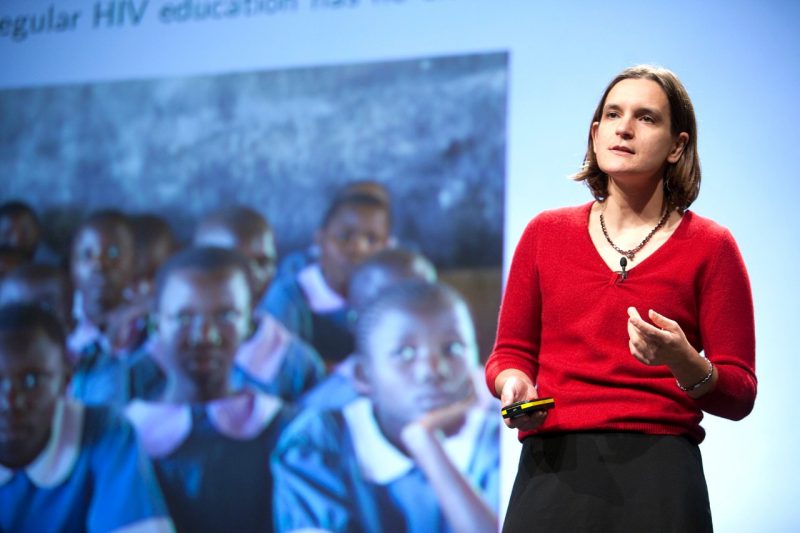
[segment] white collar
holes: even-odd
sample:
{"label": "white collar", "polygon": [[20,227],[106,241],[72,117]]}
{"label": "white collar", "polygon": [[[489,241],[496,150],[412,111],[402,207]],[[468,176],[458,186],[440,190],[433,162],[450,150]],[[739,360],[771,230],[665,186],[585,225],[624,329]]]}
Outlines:
{"label": "white collar", "polygon": [[236,364],[247,373],[264,382],[270,382],[275,378],[287,354],[287,347],[291,340],[291,333],[275,319],[269,315],[265,315],[261,318],[257,331],[246,343],[242,344],[237,352],[235,360]]}
{"label": "white collar", "polygon": [[[25,468],[28,478],[36,485],[41,488],[53,488],[64,482],[70,475],[78,458],[80,452],[84,413],[84,406],[76,401],[60,398],[57,403],[53,418],[50,437],[44,449],[34,461]],[[5,467],[0,464],[0,486],[6,483],[14,476],[14,470]]]}
{"label": "white collar", "polygon": [[[151,402],[140,400],[133,400],[125,410],[126,416],[136,428],[139,439],[149,456],[159,458],[171,454],[189,435],[192,428],[191,406],[187,404],[175,404],[163,402]],[[211,422],[217,431],[230,438],[238,440],[250,440],[262,432],[275,417],[282,405],[281,399],[263,394],[246,391],[239,394],[207,403],[205,408]]]}
{"label": "white collar", "polygon": [[337,311],[343,309],[347,306],[346,300],[332,289],[327,283],[322,273],[321,267],[319,263],[314,263],[302,269],[297,275],[297,280],[307,299],[311,310],[318,313],[325,313]]}
{"label": "white collar", "polygon": [[[362,397],[355,400],[345,406],[342,411],[353,441],[357,460],[365,478],[380,485],[386,485],[403,476],[415,467],[414,461],[399,450],[384,436],[378,424],[372,408],[372,403],[369,398]],[[445,452],[460,472],[465,473],[473,456],[478,437],[487,415],[486,411],[477,407],[468,413],[467,418],[459,433],[443,439],[443,445]]]}
{"label": "white collar", "polygon": [[67,344],[70,350],[79,356],[86,347],[95,342],[99,342],[104,350],[110,351],[108,341],[99,328],[84,318],[78,321],[76,327],[68,337]]}

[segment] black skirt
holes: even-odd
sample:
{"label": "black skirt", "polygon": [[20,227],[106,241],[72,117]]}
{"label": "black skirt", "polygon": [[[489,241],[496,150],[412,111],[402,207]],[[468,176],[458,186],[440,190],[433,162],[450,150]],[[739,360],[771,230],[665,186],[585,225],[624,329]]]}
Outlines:
{"label": "black skirt", "polygon": [[588,432],[528,437],[523,443],[518,472],[512,491],[503,529],[504,533],[557,532],[709,532],[713,530],[707,489],[700,452],[697,445],[682,437],[619,432]]}

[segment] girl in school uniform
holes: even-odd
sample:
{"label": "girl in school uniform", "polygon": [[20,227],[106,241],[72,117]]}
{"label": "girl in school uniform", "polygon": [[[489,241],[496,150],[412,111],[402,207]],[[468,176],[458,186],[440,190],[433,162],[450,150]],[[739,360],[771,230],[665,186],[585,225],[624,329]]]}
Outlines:
{"label": "girl in school uniform", "polygon": [[162,397],[157,401],[135,400],[125,409],[154,465],[170,513],[179,531],[272,531],[272,480],[268,460],[279,434],[290,414],[280,399],[257,392],[236,390],[231,382],[231,369],[240,344],[247,334],[250,321],[250,294],[246,259],[234,251],[217,248],[192,248],[177,254],[162,267],[156,282],[158,341],[167,378]]}
{"label": "girl in school uniform", "polygon": [[387,247],[390,241],[391,219],[390,206],[382,199],[369,193],[355,192],[335,198],[325,215],[315,238],[319,248],[319,258],[296,272],[276,279],[270,287],[262,304],[263,309],[277,318],[290,330],[312,345],[330,368],[348,356],[353,351],[353,341],[348,322],[349,313],[348,292],[349,281],[355,268],[375,253]]}
{"label": "girl in school uniform", "polygon": [[414,531],[437,532],[462,531],[493,531],[496,527],[500,423],[494,409],[486,410],[476,399],[472,372],[477,365],[477,348],[473,326],[465,301],[453,290],[440,284],[414,280],[395,285],[383,292],[361,311],[356,328],[359,379],[366,394],[338,410],[307,410],[288,426],[272,459],[275,478],[275,521],[278,531]]}
{"label": "girl in school uniform", "polygon": [[173,530],[150,464],[140,448],[130,425],[106,408],[85,406],[65,396],[69,374],[64,332],[58,317],[33,304],[11,304],[0,309],[0,464],[0,531],[28,531],[91,532],[128,531],[168,532]]}

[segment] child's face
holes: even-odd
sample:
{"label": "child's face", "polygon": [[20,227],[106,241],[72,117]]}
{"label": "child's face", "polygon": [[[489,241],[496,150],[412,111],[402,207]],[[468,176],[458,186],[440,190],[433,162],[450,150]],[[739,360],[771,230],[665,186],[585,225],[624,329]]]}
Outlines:
{"label": "child's face", "polygon": [[468,312],[463,304],[440,305],[433,308],[408,310],[401,308],[387,309],[378,317],[367,340],[366,375],[376,414],[384,427],[402,428],[430,411],[450,405],[469,396],[473,391],[471,372],[477,363],[477,350],[473,326]]}
{"label": "child's face", "polygon": [[196,236],[195,241],[196,245],[223,247],[236,250],[247,258],[250,270],[254,304],[265,294],[275,275],[277,263],[277,253],[273,232],[268,229],[248,235],[237,235],[229,228],[220,225],[203,229]]}
{"label": "child's face", "polygon": [[0,281],[2,280],[15,269],[25,263],[25,259],[21,252],[11,249],[0,251]]}
{"label": "child's face", "polygon": [[45,447],[50,434],[54,412],[58,399],[64,392],[67,380],[62,348],[48,338],[43,332],[33,333],[34,339],[22,339],[9,334],[0,334],[0,464],[13,468],[21,468],[32,462]]}
{"label": "child's face", "polygon": [[349,281],[355,268],[372,255],[386,248],[389,238],[389,225],[388,214],[385,209],[369,206],[345,206],[331,218],[327,226],[320,230],[317,236],[317,241],[321,251],[320,262],[325,279],[331,287],[341,295],[346,296]]}
{"label": "child's face", "polygon": [[85,313],[90,320],[99,325],[104,321],[104,315],[124,302],[124,291],[131,281],[133,272],[133,236],[121,226],[106,226],[85,226],[76,235],[72,250],[71,269],[75,287],[81,293]]}
{"label": "child's face", "polygon": [[72,296],[65,293],[64,284],[58,278],[51,278],[35,280],[27,279],[17,279],[12,277],[3,281],[0,287],[0,305],[11,303],[35,303],[47,309],[57,315],[64,324],[70,324],[72,313]]}
{"label": "child's face", "polygon": [[20,213],[15,215],[8,215],[0,218],[0,245],[8,245],[21,250],[27,255],[32,257],[38,243],[39,237],[39,232],[38,227],[34,219],[27,214]]}
{"label": "child's face", "polygon": [[170,256],[174,251],[173,244],[170,238],[164,238],[158,239],[147,248],[139,247],[135,254],[132,277],[133,279],[132,286],[139,295],[146,296],[152,296],[156,274],[159,268]]}
{"label": "child's face", "polygon": [[165,361],[170,370],[199,384],[211,384],[227,383],[234,357],[243,339],[247,336],[250,323],[250,291],[247,278],[241,271],[205,272],[187,269],[176,271],[169,276],[159,301],[158,334]]}

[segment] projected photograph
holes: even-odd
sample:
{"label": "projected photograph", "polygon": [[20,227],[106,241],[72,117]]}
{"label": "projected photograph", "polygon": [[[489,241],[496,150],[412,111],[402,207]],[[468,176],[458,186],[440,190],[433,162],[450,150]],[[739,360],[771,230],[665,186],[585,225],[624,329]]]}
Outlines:
{"label": "projected photograph", "polygon": [[[119,483],[148,494],[146,483],[158,482],[172,522],[181,530],[448,531],[465,518],[460,509],[471,509],[470,528],[491,531],[498,520],[500,406],[486,393],[481,363],[491,350],[500,298],[504,213],[508,56],[503,52],[305,68],[21,89],[0,91],[0,217],[20,225],[28,206],[40,216],[44,245],[29,250],[31,258],[47,248],[49,265],[68,266],[76,293],[63,295],[62,321],[70,327],[69,352],[73,362],[69,395],[83,403],[110,406],[125,414],[137,432],[143,453],[150,457],[154,479],[119,479]],[[157,505],[127,488],[113,489],[118,501],[148,505],[134,510],[99,504],[108,530],[121,525],[120,519],[160,520]],[[58,277],[58,271],[10,272],[12,284]]]}

